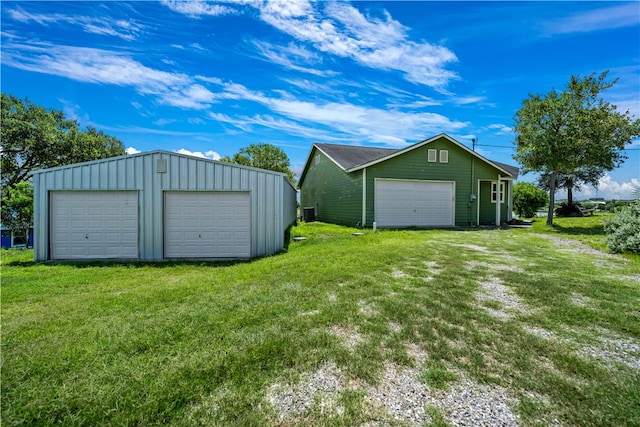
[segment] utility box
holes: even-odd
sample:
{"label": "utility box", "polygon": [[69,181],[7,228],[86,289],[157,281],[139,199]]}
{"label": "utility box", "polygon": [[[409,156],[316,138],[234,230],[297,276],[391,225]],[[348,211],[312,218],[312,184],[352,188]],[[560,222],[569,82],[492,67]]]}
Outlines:
{"label": "utility box", "polygon": [[313,207],[304,207],[303,210],[303,220],[306,222],[314,222],[315,220],[315,208]]}

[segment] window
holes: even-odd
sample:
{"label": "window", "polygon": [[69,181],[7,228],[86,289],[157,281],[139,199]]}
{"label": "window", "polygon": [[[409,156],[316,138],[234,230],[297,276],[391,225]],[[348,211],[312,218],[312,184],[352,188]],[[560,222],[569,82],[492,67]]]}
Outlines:
{"label": "window", "polygon": [[448,150],[440,150],[439,155],[439,159],[440,163],[448,163]]}
{"label": "window", "polygon": [[437,160],[437,150],[435,149],[428,149],[428,162],[436,162]]}
{"label": "window", "polygon": [[493,181],[492,183],[491,181],[491,202],[495,204],[499,196],[499,199],[500,203],[504,203],[504,192],[505,194],[504,187],[505,183],[500,181],[499,186],[499,193],[498,190],[498,183],[497,181]]}

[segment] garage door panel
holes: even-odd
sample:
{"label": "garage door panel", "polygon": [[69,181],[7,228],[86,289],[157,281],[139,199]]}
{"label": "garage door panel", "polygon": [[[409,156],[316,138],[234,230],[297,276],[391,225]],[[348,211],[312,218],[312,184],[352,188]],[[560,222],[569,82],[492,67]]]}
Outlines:
{"label": "garage door panel", "polygon": [[248,193],[228,192],[166,192],[165,197],[165,258],[245,258],[250,256],[250,198]]}
{"label": "garage door panel", "polygon": [[83,259],[138,258],[138,196],[136,191],[82,191],[74,192],[51,192],[51,226],[51,259]]}
{"label": "garage door panel", "polygon": [[379,227],[405,227],[416,226],[420,227],[437,226],[454,226],[454,184],[450,182],[416,181],[388,180],[377,180],[375,186],[375,218]]}

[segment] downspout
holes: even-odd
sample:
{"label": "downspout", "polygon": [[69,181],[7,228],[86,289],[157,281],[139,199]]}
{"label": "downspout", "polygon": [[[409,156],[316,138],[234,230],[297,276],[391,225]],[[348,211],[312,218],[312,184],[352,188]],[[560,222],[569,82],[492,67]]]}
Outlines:
{"label": "downspout", "polygon": [[364,228],[366,225],[366,209],[367,205],[366,190],[366,168],[364,168],[363,171],[362,192],[362,227]]}

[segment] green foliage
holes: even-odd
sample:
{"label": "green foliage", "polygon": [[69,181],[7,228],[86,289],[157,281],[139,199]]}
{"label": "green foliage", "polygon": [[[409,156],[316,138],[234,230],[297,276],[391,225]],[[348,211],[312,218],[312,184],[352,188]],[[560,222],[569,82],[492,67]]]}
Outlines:
{"label": "green foliage", "polygon": [[604,229],[607,234],[607,245],[612,252],[627,252],[640,254],[640,200],[635,200],[626,207],[621,210],[618,214],[605,221]]}
{"label": "green foliage", "polygon": [[604,209],[609,212],[616,212],[621,208],[622,208],[626,207],[629,203],[628,201],[618,200],[612,200],[608,202],[605,205]]}
{"label": "green foliage", "polygon": [[0,139],[1,149],[0,159],[2,194],[2,222],[10,227],[15,226],[20,230],[28,229],[25,222],[32,223],[32,208],[27,209],[26,205],[32,205],[33,190],[27,191],[27,185],[21,184],[29,179],[29,173],[35,170],[127,154],[121,141],[91,127],[84,131],[80,131],[78,122],[66,118],[62,111],[48,110],[32,103],[27,99],[21,100],[14,96],[1,93]]}
{"label": "green foliage", "polygon": [[2,146],[1,157],[1,181],[3,187],[13,187],[20,182],[26,180],[30,172],[37,169],[52,167],[127,154],[121,141],[89,126],[86,131],[80,131],[78,122],[66,118],[63,112],[35,105],[27,99],[21,100],[14,96],[2,93],[1,100],[0,142]]}
{"label": "green foliage", "polygon": [[266,143],[252,144],[239,150],[239,152],[235,154],[231,158],[225,157],[220,160],[239,164],[279,172],[286,174],[290,182],[293,183],[294,179],[293,173],[290,169],[290,161],[286,153],[276,146]]}
{"label": "green foliage", "polygon": [[553,90],[546,95],[530,94],[516,114],[514,130],[516,134],[516,154],[514,158],[522,164],[524,171],[536,171],[547,174],[550,192],[548,224],[553,222],[552,208],[553,210],[556,181],[560,174],[571,176],[581,169],[598,172],[611,170],[620,165],[625,159],[623,149],[632,139],[640,134],[640,120],[633,118],[629,112],[618,112],[616,106],[606,102],[600,97],[600,93],[612,87],[616,82],[606,82],[607,71],[597,76],[593,74],[583,78],[573,76],[563,92]]}
{"label": "green foliage", "polygon": [[32,225],[33,213],[33,186],[30,182],[22,181],[15,186],[7,188],[2,197],[1,213],[2,223],[7,227],[13,230],[14,234],[23,237],[24,242],[28,242],[28,235],[29,229]]}
{"label": "green foliage", "polygon": [[538,209],[544,206],[548,203],[548,194],[534,184],[527,182],[519,182],[514,185],[513,190],[513,204],[516,214],[521,217],[529,218],[535,216]]}

